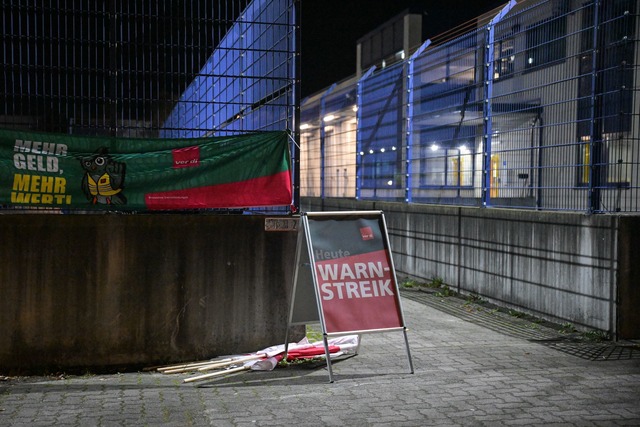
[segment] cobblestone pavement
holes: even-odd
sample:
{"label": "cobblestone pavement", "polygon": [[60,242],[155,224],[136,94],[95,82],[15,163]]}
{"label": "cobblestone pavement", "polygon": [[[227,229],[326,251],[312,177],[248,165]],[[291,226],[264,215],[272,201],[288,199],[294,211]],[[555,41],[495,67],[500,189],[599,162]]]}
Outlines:
{"label": "cobblestone pavement", "polygon": [[640,347],[635,343],[589,343],[575,333],[459,298],[444,298],[428,292],[403,291],[403,303],[415,373],[410,375],[402,332],[375,333],[363,335],[359,355],[332,364],[335,383],[329,383],[326,364],[291,366],[268,372],[244,372],[207,382],[183,383],[186,374],[164,375],[156,371],[105,375],[5,378],[0,383],[0,426],[345,426],[387,425],[392,426],[468,426],[533,425],[583,426],[640,425]]}

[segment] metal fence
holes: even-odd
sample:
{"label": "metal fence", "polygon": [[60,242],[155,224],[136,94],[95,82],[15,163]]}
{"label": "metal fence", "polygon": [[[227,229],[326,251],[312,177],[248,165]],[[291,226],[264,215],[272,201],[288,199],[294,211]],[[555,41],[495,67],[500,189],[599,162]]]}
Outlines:
{"label": "metal fence", "polygon": [[294,129],[296,69],[296,13],[293,0],[241,0],[85,1],[61,0],[44,2],[15,0],[2,2],[0,13],[0,43],[3,54],[0,77],[0,127],[52,132],[135,137],[192,136],[274,130]]}
{"label": "metal fence", "polygon": [[511,2],[466,32],[446,41],[426,42],[400,63],[354,76],[303,102],[301,114],[302,169],[301,190],[303,196],[352,198],[475,206],[594,212],[640,212],[640,161],[637,84],[639,5],[637,0],[578,1],[568,0],[525,1]]}
{"label": "metal fence", "polygon": [[299,0],[143,0],[130,2],[118,0],[57,0],[42,2],[30,0],[2,1],[0,8],[0,44],[2,59],[0,66],[0,128],[80,135],[105,135],[118,137],[177,138],[230,135],[286,129],[291,136],[292,164],[297,165],[296,126],[299,103],[298,38]]}

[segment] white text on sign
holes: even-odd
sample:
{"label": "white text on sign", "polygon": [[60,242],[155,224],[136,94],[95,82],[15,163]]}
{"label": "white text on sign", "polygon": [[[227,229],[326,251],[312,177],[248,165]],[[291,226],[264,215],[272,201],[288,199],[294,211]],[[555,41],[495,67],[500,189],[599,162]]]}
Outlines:
{"label": "white text on sign", "polygon": [[385,276],[390,269],[383,267],[382,262],[377,262],[359,263],[357,262],[352,265],[347,263],[321,264],[317,265],[318,272],[323,282],[320,286],[322,300],[361,298],[381,297],[394,295],[391,286],[391,280]]}

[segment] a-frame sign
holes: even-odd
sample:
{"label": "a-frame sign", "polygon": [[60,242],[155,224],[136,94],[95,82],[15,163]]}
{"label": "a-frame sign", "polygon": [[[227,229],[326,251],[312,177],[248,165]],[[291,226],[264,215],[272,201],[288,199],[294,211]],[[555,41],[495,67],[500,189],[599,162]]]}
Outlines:
{"label": "a-frame sign", "polygon": [[[410,372],[414,372],[392,256],[383,211],[347,211],[343,212],[308,212],[301,215],[289,317],[289,326],[320,322],[321,325],[330,382],[334,381],[329,351],[328,337],[338,335],[396,331],[403,331]],[[284,346],[288,348],[288,333]]]}

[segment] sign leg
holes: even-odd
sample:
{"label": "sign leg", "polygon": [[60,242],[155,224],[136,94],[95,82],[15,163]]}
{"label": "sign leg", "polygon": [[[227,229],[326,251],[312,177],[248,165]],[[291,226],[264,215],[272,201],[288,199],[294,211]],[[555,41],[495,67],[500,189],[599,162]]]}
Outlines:
{"label": "sign leg", "polygon": [[329,373],[329,382],[332,383],[334,382],[333,377],[332,365],[331,362],[330,353],[327,336],[326,332],[323,336],[323,341],[325,349],[326,358],[328,371]]}
{"label": "sign leg", "polygon": [[405,343],[408,360],[409,364],[410,372],[412,374],[414,374],[414,369],[410,350],[407,333],[407,329],[406,326],[403,330]]}

